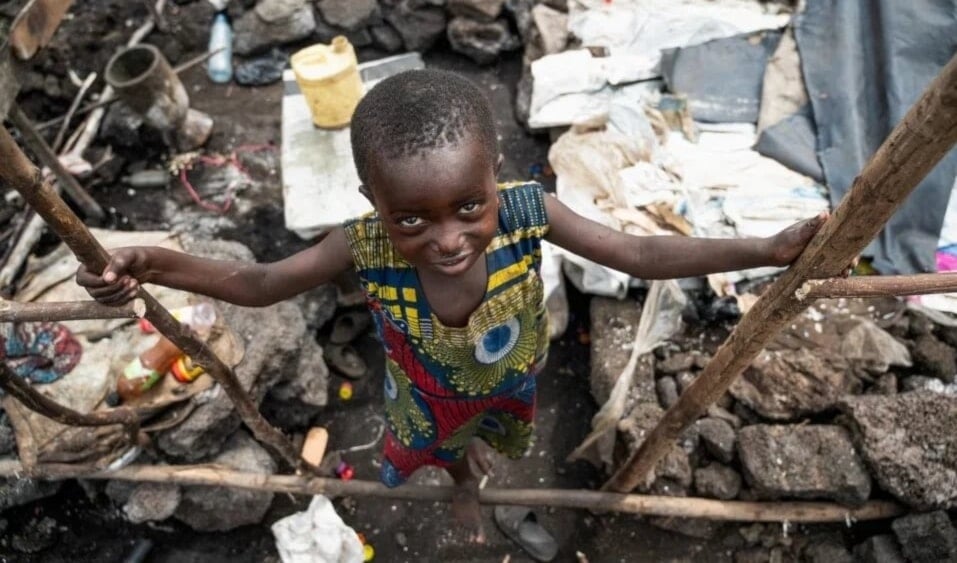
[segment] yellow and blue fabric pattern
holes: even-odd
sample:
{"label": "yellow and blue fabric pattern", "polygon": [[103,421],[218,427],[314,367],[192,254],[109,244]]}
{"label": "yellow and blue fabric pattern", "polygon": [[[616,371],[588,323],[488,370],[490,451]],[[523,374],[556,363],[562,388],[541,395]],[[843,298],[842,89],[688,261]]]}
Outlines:
{"label": "yellow and blue fabric pattern", "polygon": [[548,343],[543,284],[540,277],[541,243],[548,230],[542,187],[536,183],[515,183],[499,185],[499,226],[486,254],[489,276],[485,297],[464,327],[445,327],[431,311],[422,291],[415,269],[394,250],[378,217],[374,213],[346,223],[345,231],[376,328],[387,355],[385,390],[387,432],[381,478],[388,486],[397,486],[423,465],[449,466],[461,458],[470,440],[478,436],[508,457],[520,457],[528,447],[531,436],[535,399],[535,376],[544,364]]}

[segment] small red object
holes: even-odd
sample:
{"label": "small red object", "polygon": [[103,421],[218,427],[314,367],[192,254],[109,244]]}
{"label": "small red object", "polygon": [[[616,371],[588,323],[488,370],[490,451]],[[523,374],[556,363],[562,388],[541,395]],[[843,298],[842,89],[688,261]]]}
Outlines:
{"label": "small red object", "polygon": [[140,318],[138,324],[140,329],[142,333],[151,334],[156,332],[155,328],[150,321],[145,318]]}
{"label": "small red object", "polygon": [[336,474],[341,480],[347,481],[353,479],[354,475],[354,468],[350,465],[343,461],[341,461],[336,469]]}
{"label": "small red object", "polygon": [[366,538],[363,533],[359,532],[356,532],[357,536],[361,544],[365,545],[367,542]]}

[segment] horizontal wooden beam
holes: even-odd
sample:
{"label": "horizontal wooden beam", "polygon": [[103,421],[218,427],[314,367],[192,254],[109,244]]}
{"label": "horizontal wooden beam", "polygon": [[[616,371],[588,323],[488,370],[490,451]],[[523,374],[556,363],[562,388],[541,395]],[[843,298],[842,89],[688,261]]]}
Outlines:
{"label": "horizontal wooden beam", "polygon": [[129,303],[119,306],[108,306],[92,301],[62,302],[19,302],[0,299],[0,322],[58,322],[80,320],[107,319],[133,319],[142,317],[146,311],[146,304],[142,299],[136,299]]}
{"label": "horizontal wooden beam", "polygon": [[[754,502],[640,495],[564,489],[501,489],[487,488],[480,491],[480,502],[487,504],[541,506],[608,511],[669,517],[696,518],[722,521],[803,523],[860,521],[891,518],[905,513],[903,506],[887,501],[872,501],[857,507],[848,507],[828,502]],[[426,502],[451,502],[454,487],[408,484],[391,489],[378,482],[284,475],[271,475],[235,471],[221,466],[201,465],[167,466],[135,465],[115,470],[90,473],[74,466],[42,464],[37,466],[28,476],[32,478],[57,480],[70,478],[101,479],[224,487],[305,495],[348,496],[367,496]],[[0,460],[0,476],[26,476],[23,467],[14,460]]]}
{"label": "horizontal wooden beam", "polygon": [[957,273],[939,273],[896,276],[860,276],[848,278],[836,278],[821,280],[809,280],[795,294],[799,300],[810,300],[822,298],[878,297],[891,296],[911,296],[957,292]]}

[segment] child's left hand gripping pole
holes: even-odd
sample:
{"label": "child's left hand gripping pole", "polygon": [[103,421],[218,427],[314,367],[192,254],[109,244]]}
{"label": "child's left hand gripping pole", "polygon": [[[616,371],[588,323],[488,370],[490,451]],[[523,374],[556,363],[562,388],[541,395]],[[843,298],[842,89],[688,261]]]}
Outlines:
{"label": "child's left hand gripping pole", "polygon": [[[102,271],[108,263],[109,255],[92,234],[49,185],[43,182],[40,172],[26,157],[5,128],[0,128],[0,183],[15,189],[90,271]],[[141,287],[137,296],[147,304],[145,316],[154,327],[206,370],[223,388],[235,406],[243,421],[253,433],[257,440],[271,448],[295,468],[313,471],[317,469],[301,459],[292,443],[279,431],[265,420],[230,368],[221,361],[212,351],[180,325],[169,312]]]}

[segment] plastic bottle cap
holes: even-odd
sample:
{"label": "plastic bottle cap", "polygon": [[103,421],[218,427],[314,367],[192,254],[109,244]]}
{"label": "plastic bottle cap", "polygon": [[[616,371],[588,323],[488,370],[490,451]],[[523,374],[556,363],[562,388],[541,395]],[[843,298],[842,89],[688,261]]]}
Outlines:
{"label": "plastic bottle cap", "polygon": [[346,401],[350,400],[353,395],[353,387],[351,383],[347,382],[343,382],[340,387],[338,393],[341,400]]}
{"label": "plastic bottle cap", "polygon": [[363,558],[364,562],[368,562],[373,560],[375,556],[375,551],[372,545],[367,543],[363,547]]}

